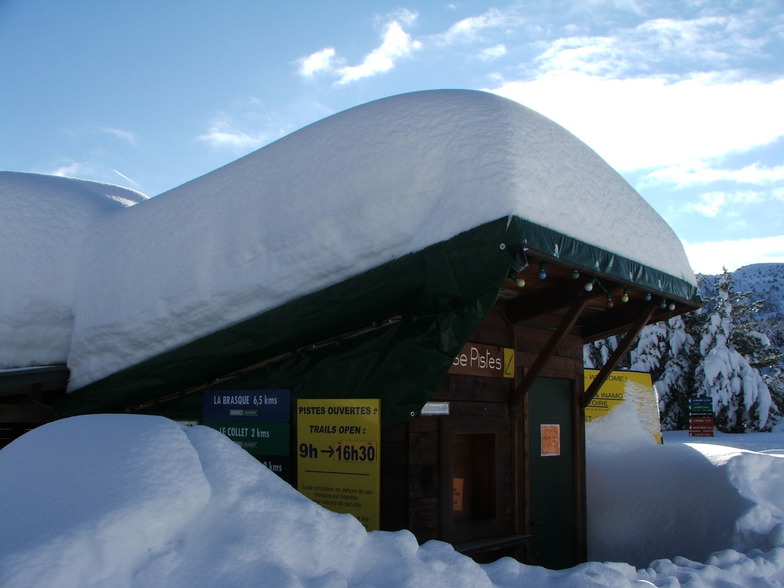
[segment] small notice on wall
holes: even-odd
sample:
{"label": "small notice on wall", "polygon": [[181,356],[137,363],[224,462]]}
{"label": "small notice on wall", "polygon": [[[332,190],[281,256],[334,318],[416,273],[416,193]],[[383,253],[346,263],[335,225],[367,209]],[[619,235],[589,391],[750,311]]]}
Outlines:
{"label": "small notice on wall", "polygon": [[559,424],[540,424],[541,440],[541,456],[559,456],[560,454],[561,443],[560,426]]}
{"label": "small notice on wall", "polygon": [[455,477],[457,478],[453,478],[453,511],[463,511],[464,495],[464,478]]}
{"label": "small notice on wall", "polygon": [[315,502],[335,512],[352,514],[369,530],[380,529],[380,401],[375,399],[302,399],[297,402],[298,488],[300,492]]}

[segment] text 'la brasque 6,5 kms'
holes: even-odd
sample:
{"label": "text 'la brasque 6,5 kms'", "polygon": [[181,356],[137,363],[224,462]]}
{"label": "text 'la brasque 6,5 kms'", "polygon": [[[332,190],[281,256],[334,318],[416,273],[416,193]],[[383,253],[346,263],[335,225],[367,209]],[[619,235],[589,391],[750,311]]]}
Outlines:
{"label": "text 'la brasque 6,5 kms'", "polygon": [[217,395],[213,397],[213,405],[220,405],[254,406],[264,405],[276,405],[278,401],[278,398],[274,396],[268,396],[264,394],[245,394],[243,395]]}

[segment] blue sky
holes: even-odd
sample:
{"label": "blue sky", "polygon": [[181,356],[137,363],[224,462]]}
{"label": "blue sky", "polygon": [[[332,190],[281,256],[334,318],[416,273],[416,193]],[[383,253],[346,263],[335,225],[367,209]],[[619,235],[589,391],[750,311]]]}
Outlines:
{"label": "blue sky", "polygon": [[0,0],[0,169],[64,175],[120,184],[153,196],[210,171],[299,128],[338,111],[388,95],[429,88],[470,88],[490,91],[516,100],[560,123],[598,152],[663,216],[683,241],[696,272],[713,273],[754,262],[784,261],[784,41],[784,1],[588,0],[534,2],[318,1],[226,0],[222,2],[63,0]]}

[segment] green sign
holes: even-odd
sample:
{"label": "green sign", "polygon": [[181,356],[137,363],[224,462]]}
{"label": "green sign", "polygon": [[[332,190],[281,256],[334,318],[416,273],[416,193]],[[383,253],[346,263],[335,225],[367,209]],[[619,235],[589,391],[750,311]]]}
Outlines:
{"label": "green sign", "polygon": [[204,422],[204,425],[217,430],[228,437],[253,455],[261,455],[280,456],[289,455],[290,423],[263,423],[228,421]]}

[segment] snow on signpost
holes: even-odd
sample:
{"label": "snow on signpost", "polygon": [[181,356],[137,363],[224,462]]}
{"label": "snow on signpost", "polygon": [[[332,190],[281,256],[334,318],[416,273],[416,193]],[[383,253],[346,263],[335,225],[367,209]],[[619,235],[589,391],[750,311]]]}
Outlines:
{"label": "snow on signpost", "polygon": [[[613,371],[585,409],[585,422],[590,422],[608,414],[619,405],[627,403],[632,405],[639,421],[644,429],[652,435],[658,444],[663,444],[659,419],[658,398],[649,373],[628,371]],[[584,374],[584,384],[586,389],[597,375],[599,370],[585,369]]]}

